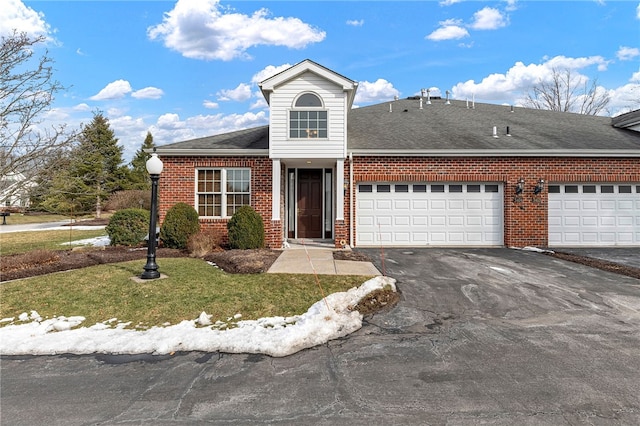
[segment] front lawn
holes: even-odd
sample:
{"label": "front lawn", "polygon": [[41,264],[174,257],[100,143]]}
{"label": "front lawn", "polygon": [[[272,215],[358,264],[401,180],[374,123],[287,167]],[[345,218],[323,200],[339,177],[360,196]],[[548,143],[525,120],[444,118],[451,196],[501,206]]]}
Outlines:
{"label": "front lawn", "polygon": [[[170,324],[176,324],[183,320],[194,320],[203,311],[213,316],[212,322],[219,320],[224,322],[238,314],[246,320],[272,316],[289,316],[304,313],[314,303],[322,299],[323,295],[313,275],[273,274],[228,274],[200,259],[186,258],[168,258],[159,260],[161,272],[169,278],[139,283],[132,281],[132,277],[139,276],[145,263],[143,260],[96,266],[5,283],[0,285],[1,297],[0,318],[17,317],[24,312],[37,311],[43,319],[59,316],[85,316],[84,327],[115,318],[120,322],[131,322],[130,328],[141,328]],[[358,286],[370,278],[368,276],[318,276],[325,295]]]}
{"label": "front lawn", "polygon": [[25,253],[34,250],[66,250],[70,248],[68,242],[101,236],[106,236],[106,232],[104,229],[92,230],[78,230],[70,226],[68,230],[37,231],[4,233],[0,234],[0,255],[5,255],[21,253]]}

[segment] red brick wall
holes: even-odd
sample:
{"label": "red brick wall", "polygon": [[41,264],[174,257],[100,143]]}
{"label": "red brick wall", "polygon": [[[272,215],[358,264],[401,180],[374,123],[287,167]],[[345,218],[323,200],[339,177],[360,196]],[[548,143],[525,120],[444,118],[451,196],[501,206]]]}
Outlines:
{"label": "red brick wall", "polygon": [[[354,184],[361,182],[417,182],[450,181],[499,182],[504,183],[504,242],[506,246],[518,247],[527,246],[548,246],[548,205],[547,186],[542,194],[534,196],[533,189],[540,177],[547,183],[578,182],[640,182],[640,160],[636,158],[599,158],[495,157],[489,158],[473,157],[353,157]],[[336,235],[336,242],[349,230],[349,203],[350,195],[348,190],[345,196],[345,223],[340,228],[340,236]],[[521,202],[514,202],[516,184],[521,177],[525,180],[525,189]],[[349,164],[348,159],[345,163],[345,176],[349,176]]]}
{"label": "red brick wall", "polygon": [[[179,202],[183,202],[195,207],[195,169],[200,168],[225,168],[230,167],[251,169],[251,206],[262,216],[265,229],[265,244],[271,248],[281,248],[283,239],[283,231],[281,221],[272,221],[272,161],[266,157],[160,157],[164,164],[164,169],[159,182],[159,202],[160,224],[164,219],[166,213],[170,207]],[[226,243],[228,219],[208,219],[202,218],[200,222],[202,230],[214,230],[221,233]]]}
{"label": "red brick wall", "polygon": [[[504,186],[504,242],[506,246],[546,246],[548,242],[548,207],[547,186],[540,196],[534,196],[533,189],[540,177],[547,183],[578,182],[640,182],[640,160],[633,158],[560,158],[534,157],[529,158],[503,157],[484,158],[480,157],[354,157],[354,184],[361,182],[447,182],[462,181],[485,182],[502,182]],[[267,247],[280,248],[284,237],[283,221],[271,221],[272,205],[272,161],[266,157],[217,157],[162,157],[165,167],[160,182],[160,217],[161,223],[169,207],[178,202],[195,203],[195,169],[202,167],[251,167],[251,206],[262,216],[265,226]],[[335,244],[339,247],[341,239],[349,242],[350,192],[345,191],[344,221],[335,221]],[[217,230],[226,236],[227,219],[201,219],[201,228]],[[525,191],[520,202],[514,202],[515,186],[520,178],[525,178]],[[349,161],[345,160],[345,179],[349,177]]]}

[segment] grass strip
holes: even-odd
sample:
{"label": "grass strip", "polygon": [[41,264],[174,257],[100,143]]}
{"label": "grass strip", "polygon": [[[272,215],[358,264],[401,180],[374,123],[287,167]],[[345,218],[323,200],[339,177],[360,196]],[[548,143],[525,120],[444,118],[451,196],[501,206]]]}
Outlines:
{"label": "grass strip", "polygon": [[[143,328],[196,319],[203,310],[213,316],[212,321],[226,321],[238,313],[246,320],[270,316],[289,316],[304,313],[314,303],[322,298],[313,275],[283,274],[228,274],[199,259],[185,258],[158,259],[161,272],[169,278],[137,283],[130,278],[141,274],[145,261],[135,261],[90,267],[78,270],[10,282],[0,285],[1,299],[0,318],[17,317],[20,313],[35,310],[45,319],[57,316],[85,316],[86,320],[83,325],[88,326],[114,318],[122,322],[131,322],[130,328]],[[361,284],[369,278],[360,276],[320,276],[322,286],[327,293],[343,291]]]}
{"label": "grass strip", "polygon": [[45,250],[67,250],[71,246],[62,244],[78,240],[106,235],[105,229],[93,230],[77,230],[70,226],[68,230],[37,231],[4,233],[0,234],[0,255],[6,255],[24,253],[34,250],[40,249]]}

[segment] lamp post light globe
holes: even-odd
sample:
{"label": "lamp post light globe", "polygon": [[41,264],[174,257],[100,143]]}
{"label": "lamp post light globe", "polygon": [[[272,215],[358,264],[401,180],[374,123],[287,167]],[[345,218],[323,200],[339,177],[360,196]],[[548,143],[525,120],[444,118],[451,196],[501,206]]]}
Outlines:
{"label": "lamp post light globe", "polygon": [[151,190],[151,211],[148,238],[147,262],[144,267],[144,271],[141,276],[142,279],[156,279],[160,277],[156,260],[156,236],[157,202],[158,182],[163,168],[163,164],[154,151],[146,163],[146,168],[150,176],[152,185]]}

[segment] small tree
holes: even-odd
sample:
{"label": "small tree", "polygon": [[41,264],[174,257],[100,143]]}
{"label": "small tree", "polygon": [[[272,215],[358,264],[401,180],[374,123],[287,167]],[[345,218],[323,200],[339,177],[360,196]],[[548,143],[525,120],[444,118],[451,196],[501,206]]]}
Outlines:
{"label": "small tree", "polygon": [[110,239],[110,245],[116,245],[135,246],[141,243],[148,233],[150,214],[147,210],[136,208],[132,208],[117,211],[110,219],[109,223],[105,229]]}
{"label": "small tree", "polygon": [[588,115],[597,115],[606,108],[610,100],[609,94],[603,89],[599,88],[595,78],[589,86],[587,78],[572,73],[570,68],[559,70],[553,67],[550,81],[541,81],[530,90],[524,102],[525,106],[538,109],[543,109],[564,112],[571,112]]}
{"label": "small tree", "polygon": [[151,186],[151,181],[148,173],[146,169],[146,162],[150,155],[145,151],[152,150],[155,146],[152,134],[148,131],[146,137],[140,149],[135,154],[130,163],[130,189],[150,190]]}

